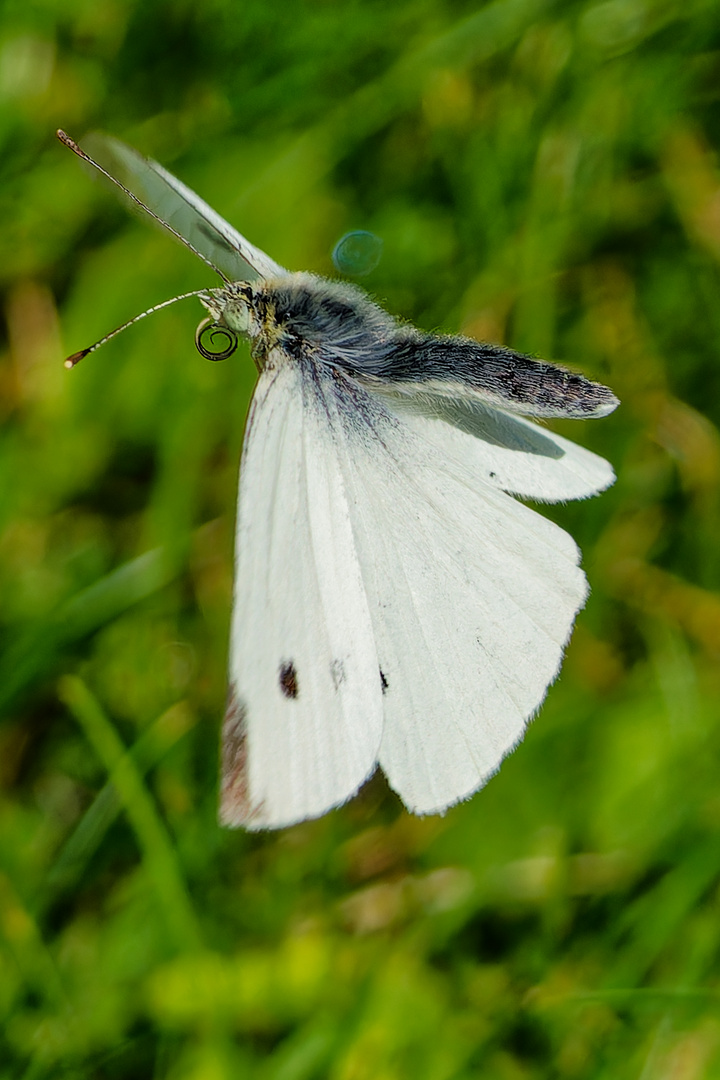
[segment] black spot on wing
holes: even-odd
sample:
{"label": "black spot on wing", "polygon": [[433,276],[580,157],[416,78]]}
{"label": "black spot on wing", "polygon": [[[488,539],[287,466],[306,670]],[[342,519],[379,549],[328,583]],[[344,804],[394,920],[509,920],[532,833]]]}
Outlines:
{"label": "black spot on wing", "polygon": [[281,691],[286,698],[291,699],[296,699],[299,693],[298,678],[296,669],[292,661],[281,663],[279,671],[279,684]]}
{"label": "black spot on wing", "polygon": [[379,669],[382,693],[384,695],[387,691],[389,687],[389,683],[387,678],[382,669]]}

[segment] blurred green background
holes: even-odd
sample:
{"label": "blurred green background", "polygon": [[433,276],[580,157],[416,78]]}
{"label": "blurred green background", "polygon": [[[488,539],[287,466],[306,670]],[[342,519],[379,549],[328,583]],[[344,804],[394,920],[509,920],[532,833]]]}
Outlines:
{"label": "blurred green background", "polygon": [[[691,1079],[720,1076],[720,439],[720,112],[720,7],[712,0],[545,0],[348,2],[5,0],[0,8],[0,270],[4,315],[0,370],[0,1078],[351,1080]],[[153,302],[216,282],[188,251],[131,216],[53,138],[59,125],[79,139],[93,128],[113,133],[162,162],[285,266],[332,274],[331,250],[346,230],[366,228],[384,240],[383,258],[364,284],[392,310],[428,329],[460,331],[573,365],[616,389],[623,406],[609,419],[559,428],[613,461],[619,480],[603,497],[547,511],[579,540],[593,592],[577,626],[561,677],[523,743],[482,793],[440,818],[412,819],[378,776],[355,800],[320,820],[266,836],[220,830],[216,824],[217,734],[224,703],[237,460],[255,371],[245,348],[226,364],[206,364],[192,346],[201,306],[191,301],[154,315],[67,373],[61,361]]]}

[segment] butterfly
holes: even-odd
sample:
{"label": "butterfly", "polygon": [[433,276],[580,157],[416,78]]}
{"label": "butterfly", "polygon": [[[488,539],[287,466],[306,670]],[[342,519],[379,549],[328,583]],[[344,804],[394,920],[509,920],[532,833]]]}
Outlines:
{"label": "butterfly", "polygon": [[[558,673],[572,626],[588,592],[577,546],[567,532],[515,498],[555,502],[595,495],[614,481],[608,462],[534,422],[551,417],[604,417],[619,404],[611,389],[552,364],[465,337],[427,333],[394,319],[357,286],[285,269],[253,245],[172,174],[115,139],[95,136],[93,159],[61,131],[60,140],[107,176],[219,274],[222,284],[195,293],[208,311],[195,342],[209,359],[225,358],[244,335],[259,373],[246,426],[240,473],[228,699],[222,733],[220,821],[250,829],[278,828],[321,815],[351,798],[379,766],[410,812],[439,814],[482,787],[521,738]],[[69,368],[119,330],[67,359]]]}

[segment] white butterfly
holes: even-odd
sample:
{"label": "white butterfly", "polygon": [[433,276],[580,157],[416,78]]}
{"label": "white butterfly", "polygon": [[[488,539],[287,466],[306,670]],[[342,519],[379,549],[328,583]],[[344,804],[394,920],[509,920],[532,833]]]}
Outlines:
{"label": "white butterfly", "polygon": [[[517,501],[513,495],[551,502],[588,497],[613,483],[613,471],[604,460],[521,416],[603,417],[619,404],[610,390],[560,368],[466,338],[429,335],[397,322],[356,287],[285,270],[249,242],[171,174],[115,140],[102,138],[93,145],[108,175],[219,273],[225,284],[198,294],[211,316],[198,330],[198,348],[209,358],[230,355],[238,333],[249,336],[259,378],[247,423],[241,467],[228,704],[223,730],[221,822],[251,829],[276,828],[321,815],[352,797],[379,765],[409,810],[421,814],[441,812],[481,788],[518,741],[557,674],[574,619],[588,594],[577,547],[567,532]],[[207,334],[230,342],[219,354],[206,348]],[[67,136],[64,143],[97,166]],[[68,359],[71,365],[97,345]]]}

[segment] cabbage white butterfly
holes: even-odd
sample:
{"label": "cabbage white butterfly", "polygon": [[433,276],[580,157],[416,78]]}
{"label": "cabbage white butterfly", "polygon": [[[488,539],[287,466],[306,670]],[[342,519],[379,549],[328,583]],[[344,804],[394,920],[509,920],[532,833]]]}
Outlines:
{"label": "cabbage white butterfly", "polygon": [[[427,334],[396,321],[357,287],[285,270],[249,242],[171,174],[114,139],[96,138],[96,162],[60,131],[60,140],[106,175],[220,275],[222,285],[196,292],[210,316],[198,329],[197,348],[211,360],[228,356],[240,335],[248,336],[259,376],[247,423],[241,467],[228,703],[223,729],[220,821],[229,826],[276,828],[318,816],[351,798],[379,765],[409,810],[419,814],[439,813],[481,788],[520,739],[558,672],[574,619],[588,592],[576,545],[567,533],[512,496],[552,502],[586,497],[607,488],[615,479],[609,463],[524,417],[604,417],[619,404],[610,389],[550,364],[462,337]],[[70,367],[118,331],[65,361]]]}

